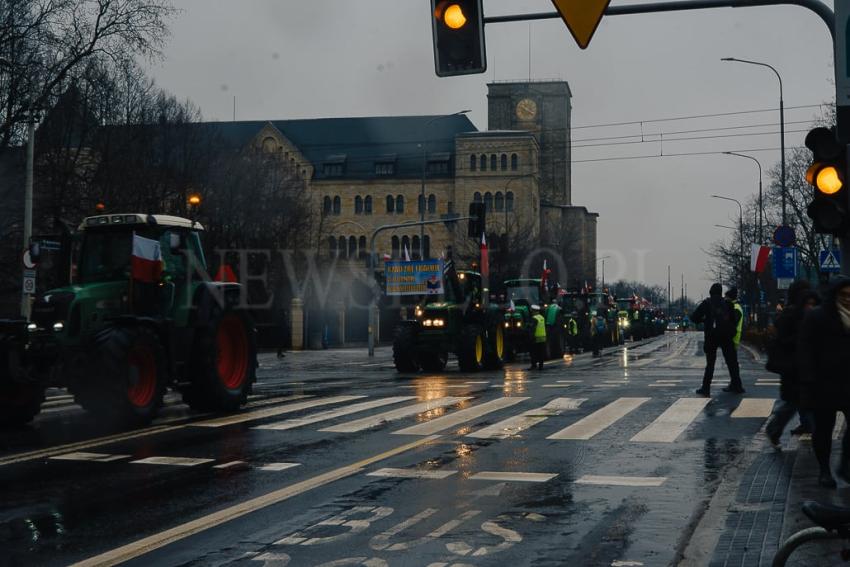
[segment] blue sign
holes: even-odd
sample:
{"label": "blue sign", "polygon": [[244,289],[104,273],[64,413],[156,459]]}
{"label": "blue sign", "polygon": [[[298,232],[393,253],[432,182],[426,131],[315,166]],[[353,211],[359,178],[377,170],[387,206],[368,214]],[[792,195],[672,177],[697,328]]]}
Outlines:
{"label": "blue sign", "polygon": [[437,295],[443,293],[443,260],[427,260],[425,261],[409,261],[387,262],[385,266],[386,286],[386,295]]}
{"label": "blue sign", "polygon": [[778,226],[774,232],[773,239],[775,244],[780,247],[792,247],[796,242],[796,237],[795,232],[792,227],[786,226]]}
{"label": "blue sign", "polygon": [[794,279],[797,275],[797,249],[794,247],[775,247],[773,250],[773,257],[774,277],[778,279]]}
{"label": "blue sign", "polygon": [[841,267],[841,257],[840,250],[836,249],[831,250],[824,250],[820,251],[819,261],[820,271],[823,273],[840,273]]}

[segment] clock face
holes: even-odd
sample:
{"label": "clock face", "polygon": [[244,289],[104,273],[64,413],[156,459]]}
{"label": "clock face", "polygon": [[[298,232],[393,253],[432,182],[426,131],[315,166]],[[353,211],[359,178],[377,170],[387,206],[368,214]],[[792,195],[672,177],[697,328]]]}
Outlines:
{"label": "clock face", "polygon": [[533,120],[537,115],[537,105],[534,100],[526,98],[519,101],[516,107],[516,114],[519,119],[526,121]]}

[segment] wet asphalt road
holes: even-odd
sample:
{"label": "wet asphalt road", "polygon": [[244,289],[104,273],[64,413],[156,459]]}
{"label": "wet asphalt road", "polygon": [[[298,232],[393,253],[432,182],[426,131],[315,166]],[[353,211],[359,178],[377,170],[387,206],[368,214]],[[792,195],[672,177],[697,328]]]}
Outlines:
{"label": "wet asphalt road", "polygon": [[721,478],[761,427],[778,389],[745,350],[741,354],[746,396],[721,393],[729,375],[720,361],[710,402],[693,394],[701,380],[703,359],[698,352],[698,334],[676,334],[606,352],[601,360],[582,355],[548,362],[543,372],[525,370],[527,363],[509,364],[503,371],[461,375],[453,361],[445,374],[398,375],[392,367],[389,348],[379,349],[374,360],[360,350],[291,353],[283,360],[263,354],[255,395],[243,413],[227,417],[192,414],[175,399],[150,428],[113,432],[99,426],[58,391],[52,391],[46,409],[28,429],[0,433],[0,543],[4,565],[112,564],[125,561],[132,565],[365,566],[674,565]]}

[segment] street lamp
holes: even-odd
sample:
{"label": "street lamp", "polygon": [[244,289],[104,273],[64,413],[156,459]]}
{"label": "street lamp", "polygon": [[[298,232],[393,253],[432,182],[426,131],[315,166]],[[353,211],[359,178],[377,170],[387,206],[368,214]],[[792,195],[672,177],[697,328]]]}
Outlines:
{"label": "street lamp", "polygon": [[780,125],[781,147],[781,178],[782,200],[782,225],[786,226],[786,169],[785,146],[785,132],[784,109],[783,84],[781,76],[777,70],[772,66],[766,63],[740,59],[732,57],[721,58],[721,61],[744,63],[768,68],[774,72],[779,82],[780,98]]}
{"label": "street lamp", "polygon": [[611,255],[605,255],[607,256],[599,257],[596,260],[597,262],[602,261],[601,284],[602,290],[604,293],[605,283],[605,261],[606,259],[610,259]]}
{"label": "street lamp", "polygon": [[757,165],[759,170],[758,215],[758,225],[759,229],[758,236],[759,245],[764,243],[763,232],[763,196],[762,173],[762,167],[760,161],[756,158],[745,154],[728,151],[723,153],[726,155],[735,156],[748,159],[754,161]]}
{"label": "street lamp", "polygon": [[716,195],[711,195],[711,197],[723,200],[734,202],[739,206],[739,240],[740,252],[739,252],[742,264],[740,273],[741,285],[743,288],[744,281],[743,258],[744,258],[743,225],[743,208],[740,202],[736,199],[728,197]]}
{"label": "street lamp", "polygon": [[[426,139],[428,127],[436,121],[466,114],[472,111],[469,109],[465,109],[451,114],[434,117],[427,121],[423,127],[422,147],[421,182],[421,189],[419,201],[420,217],[420,222],[424,222],[426,205],[425,195],[426,173],[426,153],[427,141]],[[420,259],[424,259],[422,253],[424,250],[424,234],[425,230],[424,225],[420,225]]]}

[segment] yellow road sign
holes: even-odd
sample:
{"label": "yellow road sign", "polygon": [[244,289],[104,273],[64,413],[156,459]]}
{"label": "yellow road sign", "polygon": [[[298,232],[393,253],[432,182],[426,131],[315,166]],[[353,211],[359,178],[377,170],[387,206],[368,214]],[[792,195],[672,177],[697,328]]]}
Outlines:
{"label": "yellow road sign", "polygon": [[552,0],[565,23],[581,49],[586,49],[603,16],[611,0]]}

